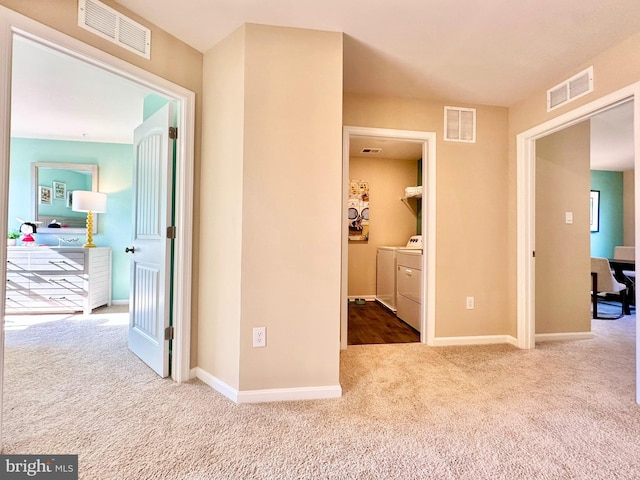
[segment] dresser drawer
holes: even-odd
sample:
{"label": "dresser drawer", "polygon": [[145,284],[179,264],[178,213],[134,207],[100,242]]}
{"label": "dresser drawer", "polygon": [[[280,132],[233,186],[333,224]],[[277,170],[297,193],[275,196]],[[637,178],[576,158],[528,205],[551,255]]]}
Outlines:
{"label": "dresser drawer", "polygon": [[29,309],[31,302],[30,294],[29,290],[12,290],[14,291],[7,290],[6,294],[6,298],[5,305],[7,314],[8,313],[24,311]]}
{"label": "dresser drawer", "polygon": [[39,253],[32,253],[30,259],[30,269],[33,271],[60,272],[66,272],[83,273],[85,269],[85,256],[81,253],[59,253],[57,252],[53,254]]}
{"label": "dresser drawer", "polygon": [[67,274],[54,275],[50,274],[33,274],[31,278],[30,287],[32,290],[47,289],[58,289],[79,291],[81,292],[87,289],[87,281],[80,275],[75,275],[67,273]]}
{"label": "dresser drawer", "polygon": [[28,252],[20,253],[12,253],[8,255],[7,264],[7,272],[18,271],[29,271],[29,256]]}
{"label": "dresser drawer", "polygon": [[14,290],[24,289],[28,290],[29,288],[31,273],[21,273],[7,272],[6,287],[7,291]]}
{"label": "dresser drawer", "polygon": [[83,310],[83,301],[67,297],[52,297],[51,299],[39,298],[31,298],[27,306],[29,312],[43,313],[66,312],[74,312]]}

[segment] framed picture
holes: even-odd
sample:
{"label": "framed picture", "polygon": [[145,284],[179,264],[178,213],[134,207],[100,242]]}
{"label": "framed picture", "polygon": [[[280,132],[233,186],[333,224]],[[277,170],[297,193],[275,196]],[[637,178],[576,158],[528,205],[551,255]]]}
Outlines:
{"label": "framed picture", "polygon": [[66,184],[61,182],[58,182],[54,181],[52,185],[53,189],[54,199],[59,200],[66,200]]}
{"label": "framed picture", "polygon": [[600,195],[600,191],[596,190],[591,190],[590,195],[590,232],[599,232],[599,217]]}
{"label": "framed picture", "polygon": [[71,208],[73,207],[73,191],[67,191],[66,198],[66,207]]}
{"label": "framed picture", "polygon": [[39,204],[46,205],[51,205],[52,203],[52,189],[49,187],[43,186],[39,186]]}

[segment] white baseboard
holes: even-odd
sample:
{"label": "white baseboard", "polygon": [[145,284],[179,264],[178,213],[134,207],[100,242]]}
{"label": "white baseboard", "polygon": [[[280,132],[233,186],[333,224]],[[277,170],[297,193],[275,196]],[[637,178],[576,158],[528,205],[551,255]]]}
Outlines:
{"label": "white baseboard", "polygon": [[339,398],[342,396],[342,390],[340,385],[333,385],[331,386],[290,388],[243,391],[238,392],[238,403],[256,403],[285,401],[318,400],[322,399]]}
{"label": "white baseboard", "polygon": [[548,341],[567,340],[576,340],[589,339],[593,338],[592,332],[570,332],[566,333],[558,333],[540,334],[536,334],[535,337],[536,342]]}
{"label": "white baseboard", "polygon": [[254,390],[246,391],[239,391],[200,368],[197,367],[191,370],[193,376],[198,378],[209,386],[234,402],[238,404],[245,403],[257,403],[283,401],[316,400],[321,399],[338,398],[342,396],[342,390],[340,385],[316,387],[304,387],[277,389]]}
{"label": "white baseboard", "polygon": [[375,295],[364,296],[362,295],[359,296],[355,295],[357,296],[348,296],[348,301],[354,302],[356,299],[363,299],[366,301],[375,301],[376,298]]}
{"label": "white baseboard", "polygon": [[129,304],[129,300],[112,300],[111,303],[113,305],[127,305]]}
{"label": "white baseboard", "polygon": [[472,345],[503,344],[509,344],[517,347],[518,345],[517,339],[509,335],[489,335],[485,336],[471,336],[449,337],[437,337],[434,339],[433,346],[449,346]]}

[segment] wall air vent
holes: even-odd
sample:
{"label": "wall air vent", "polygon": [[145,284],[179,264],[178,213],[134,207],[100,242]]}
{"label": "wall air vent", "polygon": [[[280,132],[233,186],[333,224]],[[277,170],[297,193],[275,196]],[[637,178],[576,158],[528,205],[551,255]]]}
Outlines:
{"label": "wall air vent", "polygon": [[547,111],[550,111],[558,107],[587,94],[593,91],[593,66],[585,70],[547,91]]}
{"label": "wall air vent", "polygon": [[370,147],[366,147],[361,150],[361,153],[368,154],[377,154],[381,153],[382,149],[380,148]]}
{"label": "wall air vent", "polygon": [[83,28],[145,58],[150,59],[151,43],[151,30],[141,25],[117,11],[97,0],[78,0],[78,25]]}
{"label": "wall air vent", "polygon": [[476,110],[472,108],[468,108],[444,106],[444,132],[445,130],[444,141],[471,143],[476,143]]}

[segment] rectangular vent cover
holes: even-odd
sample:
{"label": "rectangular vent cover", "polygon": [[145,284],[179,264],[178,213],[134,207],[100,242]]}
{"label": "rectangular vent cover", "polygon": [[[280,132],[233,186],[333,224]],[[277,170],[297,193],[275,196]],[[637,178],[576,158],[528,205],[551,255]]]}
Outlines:
{"label": "rectangular vent cover", "polygon": [[547,91],[547,111],[550,111],[560,106],[572,101],[593,91],[593,66],[572,77]]}
{"label": "rectangular vent cover", "polygon": [[468,108],[444,106],[444,119],[445,141],[472,143],[476,143],[476,110],[472,108]]}
{"label": "rectangular vent cover", "polygon": [[83,28],[145,58],[150,59],[151,43],[151,30],[141,25],[117,11],[97,0],[78,0],[78,25]]}
{"label": "rectangular vent cover", "polygon": [[373,147],[366,147],[361,150],[361,153],[368,154],[377,154],[381,153],[382,149],[381,148]]}

